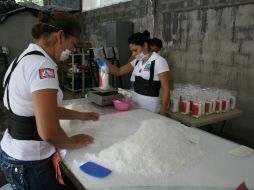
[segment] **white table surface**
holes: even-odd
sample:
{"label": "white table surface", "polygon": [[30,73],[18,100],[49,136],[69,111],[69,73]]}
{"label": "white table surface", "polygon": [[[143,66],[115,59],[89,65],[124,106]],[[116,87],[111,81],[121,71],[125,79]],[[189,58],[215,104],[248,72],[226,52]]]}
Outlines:
{"label": "white table surface", "polygon": [[160,119],[164,121],[170,126],[172,125],[182,127],[186,127],[176,121],[144,110],[138,109],[122,112],[117,112],[111,107],[102,107],[94,105],[83,99],[75,100],[65,101],[63,105],[68,108],[82,111],[96,111],[102,114],[99,121],[61,121],[61,125],[68,135],[73,135],[79,133],[85,133],[95,137],[95,143],[86,147],[76,150],[68,151],[63,161],[65,165],[82,185],[87,189],[97,189],[111,187],[121,187],[152,186],[169,187],[191,187],[195,189],[195,187],[205,187],[209,188],[213,187],[226,188],[235,188],[244,180],[249,188],[254,189],[254,155],[247,157],[237,157],[229,154],[228,151],[240,145],[229,141],[195,128],[187,128],[200,134],[200,146],[204,154],[202,158],[192,166],[168,178],[161,175],[155,177],[151,177],[136,175],[127,175],[114,173],[114,170],[108,177],[101,179],[94,178],[80,171],[79,166],[85,162],[84,156],[87,152],[92,153],[97,153],[113,144],[126,138],[137,131],[142,121],[149,119]]}

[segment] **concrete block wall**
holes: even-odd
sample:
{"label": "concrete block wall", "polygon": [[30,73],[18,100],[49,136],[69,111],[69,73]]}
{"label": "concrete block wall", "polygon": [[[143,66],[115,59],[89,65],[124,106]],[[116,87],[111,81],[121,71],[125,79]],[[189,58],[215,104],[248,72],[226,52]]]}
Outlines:
{"label": "concrete block wall", "polygon": [[153,20],[151,23],[148,18],[148,11],[147,0],[135,0],[133,1],[127,2],[114,5],[98,9],[83,13],[83,26],[84,28],[83,39],[91,42],[96,47],[102,46],[106,44],[106,38],[105,40],[106,32],[106,25],[111,22],[118,21],[132,21],[134,24],[134,31],[140,31],[144,30],[148,28],[148,21],[151,29],[153,25]]}
{"label": "concrete block wall", "polygon": [[51,5],[60,7],[65,8],[67,8],[75,10],[82,10],[81,4],[80,0],[49,0],[51,1],[47,0],[43,0],[43,4],[46,5]]}
{"label": "concrete block wall", "polygon": [[173,4],[168,4],[166,0],[160,7],[167,7],[158,18],[162,24],[157,25],[158,31],[155,31],[155,35],[157,35],[164,40],[167,45],[172,39],[174,43],[173,47],[165,47],[163,54],[168,60],[171,66],[174,77],[174,82],[187,83],[193,83],[238,91],[238,108],[242,109],[244,113],[241,118],[228,122],[224,132],[229,134],[246,140],[253,143],[254,141],[254,118],[251,116],[254,111],[254,92],[253,87],[254,71],[253,60],[254,51],[253,47],[254,27],[254,23],[253,19],[254,15],[254,5],[252,1],[177,1]]}
{"label": "concrete block wall", "polygon": [[[83,13],[83,18],[84,34],[83,38],[91,42],[96,46],[101,46],[105,44],[105,27],[109,21],[126,20],[134,22],[134,31],[141,31],[148,29],[152,35],[161,38],[164,42],[164,48],[161,53],[168,61],[173,74],[172,82],[183,83],[192,83],[238,91],[237,107],[243,110],[243,117],[228,122],[225,129],[225,133],[245,140],[254,144],[254,83],[254,45],[253,41],[254,37],[254,0],[152,0],[132,0],[132,1],[111,6]],[[174,46],[168,46],[172,40]]]}

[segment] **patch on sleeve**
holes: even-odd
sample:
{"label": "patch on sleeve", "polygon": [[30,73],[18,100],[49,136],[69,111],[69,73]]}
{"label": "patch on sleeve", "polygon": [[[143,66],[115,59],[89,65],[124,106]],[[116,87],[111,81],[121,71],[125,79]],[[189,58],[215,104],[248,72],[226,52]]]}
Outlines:
{"label": "patch on sleeve", "polygon": [[39,74],[41,79],[50,78],[55,78],[55,74],[54,69],[50,68],[41,68],[43,69],[39,69]]}

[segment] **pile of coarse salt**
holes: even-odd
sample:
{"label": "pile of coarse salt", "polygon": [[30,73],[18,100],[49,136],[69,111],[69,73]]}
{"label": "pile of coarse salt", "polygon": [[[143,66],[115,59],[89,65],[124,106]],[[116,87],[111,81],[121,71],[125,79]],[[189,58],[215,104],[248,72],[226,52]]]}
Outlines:
{"label": "pile of coarse salt", "polygon": [[118,142],[96,154],[86,153],[85,158],[86,160],[95,162],[109,168],[115,172],[127,174],[155,175],[160,174],[174,174],[184,168],[193,163],[193,161],[202,155],[202,152],[198,144],[191,143],[186,137],[185,131],[182,127],[169,126],[164,122],[160,120],[151,119],[143,121],[141,126],[137,132],[126,139],[122,141]]}

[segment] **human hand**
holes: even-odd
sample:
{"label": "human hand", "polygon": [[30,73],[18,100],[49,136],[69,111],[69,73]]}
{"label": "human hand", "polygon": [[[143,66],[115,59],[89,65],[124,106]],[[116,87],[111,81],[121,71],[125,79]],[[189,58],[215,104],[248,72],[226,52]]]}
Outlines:
{"label": "human hand", "polygon": [[132,55],[129,57],[128,63],[134,61],[132,60],[136,59],[136,57]]}
{"label": "human hand", "polygon": [[93,112],[81,112],[80,120],[90,120],[97,121],[99,118],[99,113]]}
{"label": "human hand", "polygon": [[102,60],[105,61],[106,59],[104,54],[103,53],[99,53],[95,55],[94,56],[94,61],[97,62],[98,60]]}
{"label": "human hand", "polygon": [[72,149],[77,149],[88,145],[93,143],[94,142],[94,138],[88,135],[84,134],[77,134],[79,135],[75,135],[71,137],[70,136],[72,143],[73,141],[72,145]]}

